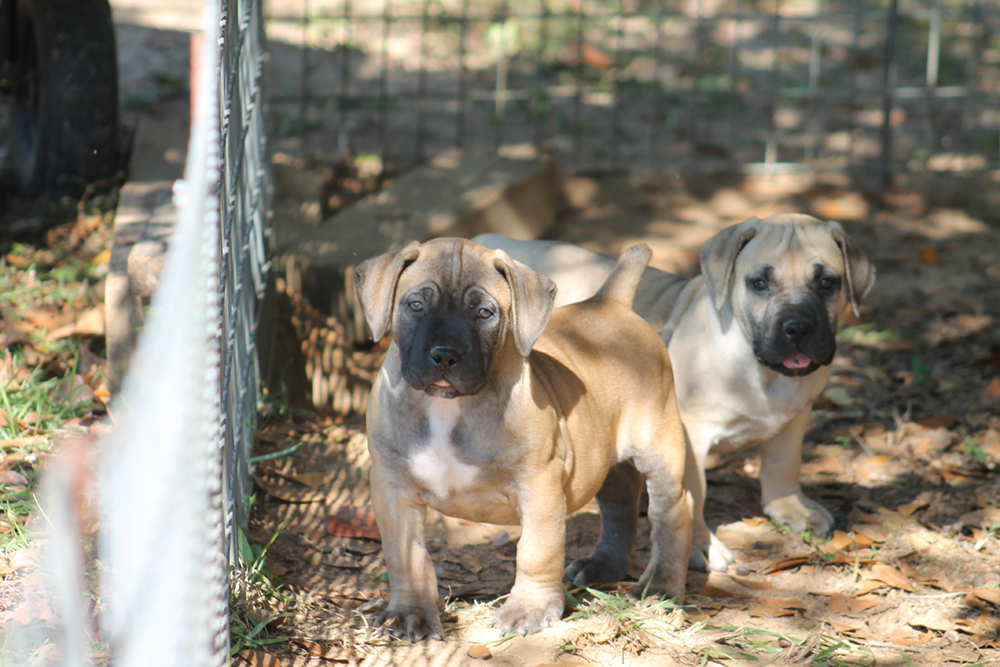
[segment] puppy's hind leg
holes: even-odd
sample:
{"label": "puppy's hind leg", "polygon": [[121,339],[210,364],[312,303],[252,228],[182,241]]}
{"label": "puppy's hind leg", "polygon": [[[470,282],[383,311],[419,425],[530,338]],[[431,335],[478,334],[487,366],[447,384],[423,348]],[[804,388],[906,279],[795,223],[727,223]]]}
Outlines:
{"label": "puppy's hind leg", "polygon": [[584,586],[597,583],[617,582],[623,579],[628,569],[637,527],[637,516],[642,484],[642,476],[631,462],[625,461],[612,466],[597,496],[601,519],[601,536],[591,556],[571,563],[565,570],[564,578],[578,586]]}
{"label": "puppy's hind leg", "polygon": [[661,595],[670,598],[684,594],[687,570],[692,548],[692,495],[685,487],[686,450],[684,433],[678,415],[674,412],[674,419],[665,420],[660,427],[651,431],[662,441],[638,450],[633,459],[637,468],[645,477],[649,500],[648,514],[651,525],[650,547],[651,551],[648,566],[630,593],[635,598],[646,594]]}

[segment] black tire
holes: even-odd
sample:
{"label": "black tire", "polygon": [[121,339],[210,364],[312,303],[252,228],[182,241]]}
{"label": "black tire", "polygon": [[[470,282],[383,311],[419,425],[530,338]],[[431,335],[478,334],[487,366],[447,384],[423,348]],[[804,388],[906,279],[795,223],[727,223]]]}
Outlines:
{"label": "black tire", "polygon": [[115,34],[108,0],[16,0],[13,57],[20,74],[13,94],[10,130],[10,162],[18,192],[24,198],[67,196],[78,197],[90,183],[114,176],[119,167],[118,142],[118,90]]}

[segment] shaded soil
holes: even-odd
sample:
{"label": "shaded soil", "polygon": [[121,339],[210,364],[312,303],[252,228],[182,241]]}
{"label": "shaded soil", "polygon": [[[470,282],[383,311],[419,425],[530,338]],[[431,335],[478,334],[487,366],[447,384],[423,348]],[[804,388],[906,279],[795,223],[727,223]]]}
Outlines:
{"label": "shaded soil", "polygon": [[[879,275],[860,318],[844,322],[831,382],[816,404],[804,454],[803,486],[835,514],[838,531],[829,542],[791,533],[763,518],[756,475],[759,462],[754,451],[710,461],[707,520],[738,556],[727,574],[690,572],[685,612],[646,603],[625,609],[572,590],[582,607],[557,626],[532,637],[503,640],[488,627],[489,609],[512,585],[518,529],[429,517],[429,543],[438,571],[447,639],[410,646],[387,641],[370,630],[388,588],[378,540],[330,536],[323,519],[336,514],[363,526],[342,508],[367,505],[367,453],[361,417],[286,415],[274,404],[258,439],[259,454],[303,443],[294,453],[261,464],[250,539],[262,545],[287,521],[268,554],[268,568],[282,579],[289,601],[270,603],[269,611],[289,610],[292,615],[270,633],[295,639],[279,648],[242,652],[239,664],[476,664],[474,645],[486,643],[495,665],[535,665],[555,661],[640,665],[765,663],[782,664],[970,664],[1000,661],[1000,488],[997,469],[1000,457],[1000,227],[987,198],[998,185],[988,180],[916,179],[878,199],[849,188],[844,181],[794,177],[746,178],[618,175],[567,180],[572,205],[550,235],[616,254],[637,240],[649,242],[658,268],[688,274],[696,272],[699,246],[724,225],[780,211],[802,211],[841,221],[873,259]],[[567,558],[588,555],[600,532],[596,508],[586,508],[567,520]],[[636,575],[648,558],[648,524],[644,519],[632,567]],[[298,344],[289,330],[285,348],[294,351]]]}

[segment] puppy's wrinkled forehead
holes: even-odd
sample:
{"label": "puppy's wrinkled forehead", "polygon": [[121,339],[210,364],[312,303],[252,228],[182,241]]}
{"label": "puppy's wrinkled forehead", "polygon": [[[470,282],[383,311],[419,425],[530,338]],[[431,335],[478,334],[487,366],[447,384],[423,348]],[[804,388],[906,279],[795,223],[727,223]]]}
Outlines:
{"label": "puppy's wrinkled forehead", "polygon": [[401,275],[397,289],[397,297],[401,297],[410,290],[426,286],[436,288],[438,294],[464,296],[471,290],[480,289],[496,299],[502,308],[508,308],[511,302],[509,286],[493,260],[494,251],[460,239],[442,239],[427,242],[421,246],[419,256]]}
{"label": "puppy's wrinkled forehead", "polygon": [[792,220],[786,223],[762,226],[758,233],[747,245],[754,247],[755,252],[739,254],[743,264],[741,273],[748,273],[765,266],[770,267],[775,275],[783,275],[790,279],[796,277],[805,280],[813,277],[819,267],[825,267],[842,276],[845,270],[842,252],[826,225],[805,221]]}

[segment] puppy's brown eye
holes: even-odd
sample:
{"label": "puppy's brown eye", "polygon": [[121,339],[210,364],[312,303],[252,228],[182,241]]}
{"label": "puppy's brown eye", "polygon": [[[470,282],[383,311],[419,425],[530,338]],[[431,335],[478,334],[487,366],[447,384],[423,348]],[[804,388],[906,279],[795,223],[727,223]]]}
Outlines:
{"label": "puppy's brown eye", "polygon": [[420,312],[424,309],[424,305],[420,300],[416,300],[409,302],[408,306],[409,306],[410,310],[414,312]]}
{"label": "puppy's brown eye", "polygon": [[832,278],[824,277],[819,282],[820,287],[823,289],[830,289],[835,286],[835,282]]}
{"label": "puppy's brown eye", "polygon": [[759,291],[763,291],[767,289],[767,282],[763,279],[759,278],[751,282],[753,288]]}
{"label": "puppy's brown eye", "polygon": [[488,319],[494,315],[493,311],[489,309],[484,307],[485,308],[480,308],[477,312],[478,317],[484,319]]}

